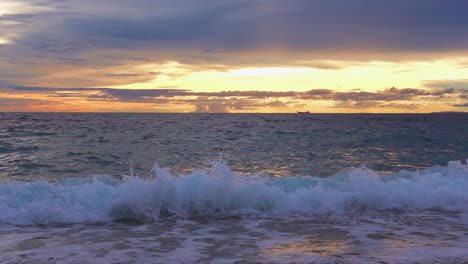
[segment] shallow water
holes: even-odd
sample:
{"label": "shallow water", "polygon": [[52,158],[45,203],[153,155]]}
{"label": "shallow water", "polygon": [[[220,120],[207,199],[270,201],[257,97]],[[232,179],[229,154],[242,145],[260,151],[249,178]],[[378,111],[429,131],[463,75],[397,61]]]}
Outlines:
{"label": "shallow water", "polygon": [[321,218],[278,218],[264,217],[236,219],[211,219],[207,218],[168,220],[145,224],[135,225],[114,223],[105,225],[82,225],[35,227],[24,227],[19,231],[13,227],[2,227],[1,234],[0,253],[4,262],[19,263],[199,263],[376,263],[464,263],[468,260],[468,242],[467,215],[459,212],[429,211],[417,211],[404,215],[400,212],[390,211],[382,211],[372,216],[352,215],[337,217],[332,216]]}
{"label": "shallow water", "polygon": [[468,262],[468,139],[468,114],[402,115],[241,115],[99,114],[16,114],[0,114],[0,263],[361,263],[464,263]]}

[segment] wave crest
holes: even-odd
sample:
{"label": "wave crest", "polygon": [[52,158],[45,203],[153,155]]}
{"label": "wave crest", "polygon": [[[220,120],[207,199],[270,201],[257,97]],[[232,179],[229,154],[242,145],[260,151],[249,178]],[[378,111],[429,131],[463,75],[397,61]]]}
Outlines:
{"label": "wave crest", "polygon": [[155,179],[144,179],[137,177],[128,177],[118,180],[107,177],[76,178],[57,183],[49,183],[44,181],[5,183],[0,184],[0,223],[23,225],[36,224],[81,223],[94,223],[125,220],[150,221],[163,217],[174,216],[182,217],[205,216],[222,217],[236,215],[255,214],[285,216],[298,214],[303,215],[338,214],[356,210],[398,209],[403,210],[425,209],[437,207],[447,207],[459,210],[466,210],[468,201],[468,165],[458,161],[452,161],[445,167],[434,167],[414,172],[403,171],[391,174],[380,175],[365,167],[351,169],[345,173],[327,178],[319,178],[307,176],[282,177],[276,178],[252,175],[248,176],[241,176],[231,171],[227,165],[221,162],[213,161],[211,171],[200,170],[187,175],[173,176],[167,170],[156,167]]}

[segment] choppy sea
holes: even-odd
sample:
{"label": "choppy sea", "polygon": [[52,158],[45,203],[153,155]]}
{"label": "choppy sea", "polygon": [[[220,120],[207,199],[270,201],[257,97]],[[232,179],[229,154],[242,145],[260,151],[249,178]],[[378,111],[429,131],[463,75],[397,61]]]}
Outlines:
{"label": "choppy sea", "polygon": [[0,263],[468,263],[468,114],[456,113],[421,114],[124,114],[0,113]]}

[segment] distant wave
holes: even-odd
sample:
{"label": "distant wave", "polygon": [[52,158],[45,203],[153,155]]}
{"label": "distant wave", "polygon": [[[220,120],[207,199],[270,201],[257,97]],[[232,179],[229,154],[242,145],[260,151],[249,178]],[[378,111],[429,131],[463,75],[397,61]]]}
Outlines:
{"label": "distant wave", "polygon": [[458,161],[452,161],[445,167],[434,167],[414,172],[403,171],[391,174],[380,175],[365,167],[351,169],[344,173],[327,178],[318,178],[309,176],[276,178],[259,176],[241,176],[231,171],[225,163],[214,161],[210,171],[198,171],[182,176],[173,176],[166,169],[156,168],[155,179],[144,179],[137,177],[126,177],[121,180],[105,177],[74,178],[58,183],[49,183],[44,181],[30,182],[12,182],[0,184],[0,223],[22,225],[72,223],[94,223],[131,220],[140,221],[150,221],[163,217],[191,217],[198,216],[215,217],[251,215],[274,215],[278,216],[303,215],[339,214],[356,210],[364,211],[386,209],[412,210],[439,207],[447,207],[458,210],[467,210],[468,198],[468,165]]}

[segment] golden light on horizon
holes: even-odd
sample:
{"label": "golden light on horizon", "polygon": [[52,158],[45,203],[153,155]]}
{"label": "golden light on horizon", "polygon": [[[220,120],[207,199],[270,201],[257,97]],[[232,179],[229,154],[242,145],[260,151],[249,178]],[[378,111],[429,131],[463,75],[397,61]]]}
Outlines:
{"label": "golden light on horizon", "polygon": [[230,70],[227,73],[228,76],[239,77],[264,77],[285,76],[290,74],[311,73],[315,72],[313,68],[298,67],[247,67],[243,68]]}
{"label": "golden light on horizon", "polygon": [[6,1],[2,1],[1,3],[0,1],[0,16],[2,16],[6,14],[12,13],[20,6],[18,3]]}
{"label": "golden light on horizon", "polygon": [[17,1],[13,1],[3,0],[0,3],[0,16],[2,16],[10,14],[15,14],[28,13],[32,14],[36,13],[49,11],[53,9],[52,8],[44,6],[45,5],[35,5],[31,3]]}
{"label": "golden light on horizon", "polygon": [[8,39],[3,37],[0,37],[0,45],[4,44],[8,44],[12,42]]}
{"label": "golden light on horizon", "polygon": [[[227,15],[210,17],[215,23],[204,20],[196,22],[192,20],[208,14],[201,11],[206,7],[190,4],[186,10],[180,5],[153,3],[159,8],[141,8],[151,3],[123,3],[115,8],[109,8],[108,3],[97,1],[65,1],[0,0],[0,91],[19,98],[1,101],[5,105],[20,105],[21,96],[29,96],[25,104],[35,98],[40,105],[47,101],[66,109],[92,109],[102,111],[126,109],[138,111],[165,111],[169,109],[186,112],[198,110],[244,112],[293,112],[300,109],[321,112],[366,111],[400,111],[467,110],[468,72],[468,50],[457,42],[460,33],[447,23],[441,23],[439,28],[431,28],[435,34],[427,34],[427,28],[414,21],[404,21],[409,27],[404,28],[393,20],[383,24],[381,19],[376,19],[371,25],[359,9],[342,9],[344,13],[359,11],[361,15],[337,16],[329,21],[317,16],[303,16],[293,12],[285,12],[286,3],[278,2],[278,9],[256,9],[262,5],[256,3],[250,11],[242,14],[230,7],[222,10]],[[307,91],[324,91],[330,95],[308,96]],[[420,94],[403,94],[403,89],[418,90]],[[452,87],[456,87],[438,97],[434,93]],[[379,27],[383,30],[376,35],[368,34]],[[395,34],[403,30],[415,30],[410,34]],[[338,20],[346,27],[335,28]],[[397,89],[396,95],[391,93],[390,88]],[[128,89],[127,92],[114,89]]]}
{"label": "golden light on horizon", "polygon": [[[298,66],[257,67],[237,65],[217,67],[205,67],[201,65],[189,65],[174,61],[160,63],[126,64],[102,70],[70,64],[62,66],[56,64],[51,72],[45,67],[35,70],[45,74],[35,81],[44,83],[44,87],[61,87],[81,87],[143,90],[148,89],[171,89],[201,93],[213,93],[229,91],[303,92],[315,89],[325,89],[344,93],[356,91],[363,92],[377,92],[393,87],[429,90],[425,83],[434,80],[456,81],[468,77],[468,68],[463,66],[464,58],[430,61],[391,62],[379,61],[362,62],[333,61],[335,68],[319,68]],[[216,95],[206,97],[198,96],[167,97],[150,103],[151,96],[138,102],[116,97],[89,96],[92,92],[80,91],[76,97],[60,92],[55,93],[62,98],[46,97],[39,98],[39,94],[30,96],[43,100],[52,100],[56,111],[82,111],[110,112],[114,111],[133,112],[194,112],[203,109],[208,111],[247,112],[295,112],[303,109],[318,113],[329,112],[344,113],[355,112],[384,112],[388,113],[405,112],[424,112],[458,110],[450,105],[465,103],[454,96],[440,99],[436,102],[429,98],[419,97],[416,102],[401,100],[397,103],[391,102],[381,102],[379,106],[369,104],[352,104],[344,100],[340,101],[291,98],[259,98],[246,100],[256,100],[255,106],[246,105],[242,96],[224,97],[220,103]],[[80,80],[81,76],[88,76],[85,82],[76,84],[75,80]],[[40,105],[34,109],[40,111],[50,109]],[[87,85],[87,83],[100,83],[104,85]],[[105,85],[113,82],[119,85]],[[207,106],[212,103],[212,110]]]}
{"label": "golden light on horizon", "polygon": [[153,80],[149,81],[110,86],[116,88],[132,88],[136,89],[162,87],[174,87],[196,91],[227,91],[238,90],[243,91],[250,90],[273,91],[306,91],[312,89],[331,89],[341,91],[347,91],[358,89],[365,91],[376,91],[391,87],[410,88],[425,88],[423,82],[433,80],[450,80],[465,79],[468,74],[468,68],[459,63],[457,59],[450,60],[395,62],[372,61],[365,63],[356,63],[333,61],[338,65],[343,65],[343,67],[334,69],[322,69],[310,67],[245,67],[237,66],[230,69],[217,70],[213,69],[192,69],[188,66],[174,62],[163,64],[151,64],[139,66],[139,70],[143,69],[161,72]]}

